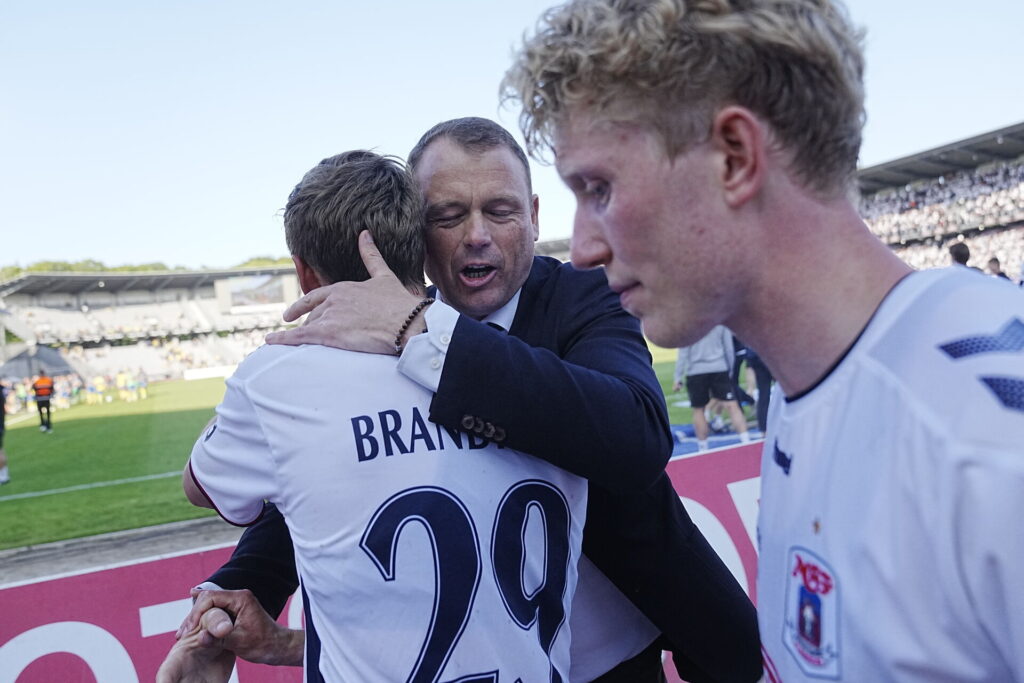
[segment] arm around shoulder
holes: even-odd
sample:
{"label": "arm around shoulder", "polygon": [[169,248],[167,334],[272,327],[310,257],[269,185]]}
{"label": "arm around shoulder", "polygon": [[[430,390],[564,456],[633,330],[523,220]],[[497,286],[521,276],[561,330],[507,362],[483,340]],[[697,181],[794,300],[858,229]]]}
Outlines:
{"label": "arm around shoulder", "polygon": [[599,271],[579,272],[566,265],[551,275],[552,283],[538,288],[524,287],[514,327],[508,335],[462,316],[450,343],[440,385],[431,406],[431,420],[456,427],[467,414],[491,422],[506,432],[504,444],[548,461],[613,491],[640,490],[651,484],[663,470],[673,448],[664,397],[651,365],[650,354],[637,321],[625,312]]}

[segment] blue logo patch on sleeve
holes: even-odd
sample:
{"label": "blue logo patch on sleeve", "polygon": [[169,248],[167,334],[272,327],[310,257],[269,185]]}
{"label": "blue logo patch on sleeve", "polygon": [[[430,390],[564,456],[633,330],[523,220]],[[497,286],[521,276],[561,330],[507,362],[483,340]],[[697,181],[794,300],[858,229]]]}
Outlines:
{"label": "blue logo patch on sleeve", "polygon": [[[1024,351],[1024,323],[1018,318],[1012,318],[997,334],[968,337],[943,344],[938,347],[950,357],[957,360],[981,354],[996,353],[1016,353]],[[1003,406],[1013,410],[1024,411],[1024,378],[1011,377],[983,376],[978,379],[989,388]]]}
{"label": "blue logo patch on sleeve", "polygon": [[968,337],[941,345],[940,349],[953,359],[958,359],[975,355],[988,353],[1007,352],[1012,353],[1024,350],[1024,323],[1017,317],[1008,322],[996,335],[981,335],[973,337]]}
{"label": "blue logo patch on sleeve", "polygon": [[981,381],[988,386],[1004,406],[1008,408],[1020,411],[1024,411],[1024,379],[1009,377],[981,377]]}

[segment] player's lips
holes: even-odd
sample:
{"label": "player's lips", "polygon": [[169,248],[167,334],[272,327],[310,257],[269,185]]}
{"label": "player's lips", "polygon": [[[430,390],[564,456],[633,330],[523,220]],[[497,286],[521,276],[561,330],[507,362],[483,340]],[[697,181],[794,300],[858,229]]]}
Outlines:
{"label": "player's lips", "polygon": [[494,280],[497,276],[498,270],[495,266],[488,264],[471,264],[462,268],[458,273],[459,280],[464,286],[472,288],[479,288],[485,286]]}
{"label": "player's lips", "polygon": [[640,288],[640,283],[636,281],[625,281],[621,282],[611,281],[609,283],[610,288],[620,296],[620,304],[626,311],[630,312],[629,302],[637,295]]}

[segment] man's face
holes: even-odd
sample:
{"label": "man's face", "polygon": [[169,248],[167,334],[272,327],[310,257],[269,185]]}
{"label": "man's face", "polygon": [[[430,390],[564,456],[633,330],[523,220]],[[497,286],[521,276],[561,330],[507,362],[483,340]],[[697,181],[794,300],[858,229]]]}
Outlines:
{"label": "man's face", "polygon": [[496,311],[509,301],[526,280],[531,268],[535,242],[538,238],[537,197],[530,194],[523,165],[513,152],[501,145],[479,154],[470,152],[448,139],[442,137],[429,145],[417,165],[415,176],[425,196],[426,210],[426,274],[439,289],[446,302],[465,315],[480,319]]}
{"label": "man's face", "polygon": [[619,294],[623,308],[641,320],[645,334],[657,344],[669,347],[687,345],[699,339],[715,324],[725,322],[735,309],[734,287],[745,276],[737,254],[742,251],[738,236],[731,237],[724,204],[717,192],[720,158],[709,145],[699,145],[671,160],[655,134],[637,126],[603,122],[576,115],[556,130],[555,145],[558,172],[577,198],[572,244],[572,263],[581,269],[604,264],[611,288]]}

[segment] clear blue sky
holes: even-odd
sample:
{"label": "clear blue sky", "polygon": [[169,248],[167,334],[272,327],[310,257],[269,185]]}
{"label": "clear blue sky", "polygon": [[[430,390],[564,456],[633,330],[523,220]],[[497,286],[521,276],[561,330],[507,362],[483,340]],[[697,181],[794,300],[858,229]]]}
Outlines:
{"label": "clear blue sky", "polygon": [[[279,212],[291,187],[317,160],[342,150],[364,147],[404,156],[423,131],[439,120],[466,115],[490,116],[515,129],[514,113],[498,111],[497,88],[513,48],[551,0],[457,0],[369,2],[310,0],[287,3],[262,0],[174,0],[167,3],[57,0],[48,3],[6,2],[0,10],[0,265],[91,258],[113,265],[158,261],[171,265],[226,267],[258,255],[286,255]],[[948,0],[849,0],[854,21],[868,28],[867,124],[862,162],[868,166],[1024,120],[1024,0],[976,0],[966,5]],[[565,238],[571,232],[572,201],[550,168],[537,168],[535,187],[541,197],[541,239]]]}

